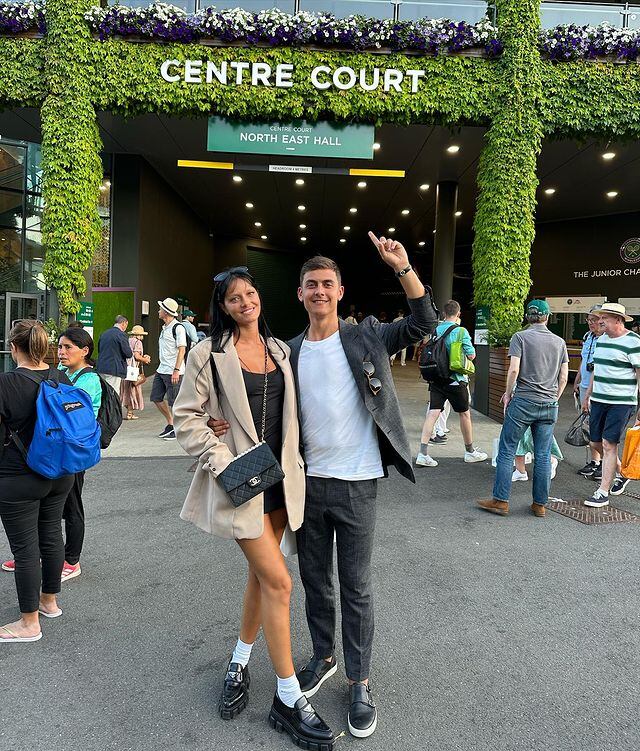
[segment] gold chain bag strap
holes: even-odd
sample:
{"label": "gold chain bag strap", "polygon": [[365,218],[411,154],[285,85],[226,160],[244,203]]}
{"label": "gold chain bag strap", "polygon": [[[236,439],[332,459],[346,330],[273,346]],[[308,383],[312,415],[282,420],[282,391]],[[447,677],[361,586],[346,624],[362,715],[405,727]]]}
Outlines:
{"label": "gold chain bag strap", "polygon": [[[228,466],[218,475],[218,479],[235,507],[239,507],[257,495],[283,480],[284,473],[277,459],[265,440],[268,381],[268,350],[265,342],[263,405],[260,441],[249,449],[236,456]],[[213,356],[211,356],[211,366],[215,385],[218,381]]]}

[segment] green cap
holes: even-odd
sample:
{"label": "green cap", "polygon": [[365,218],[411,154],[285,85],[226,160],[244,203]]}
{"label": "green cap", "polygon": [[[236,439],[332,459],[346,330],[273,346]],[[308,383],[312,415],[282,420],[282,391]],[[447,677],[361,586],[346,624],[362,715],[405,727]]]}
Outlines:
{"label": "green cap", "polygon": [[195,317],[196,315],[197,314],[189,309],[185,309],[182,313],[183,316],[191,316]]}
{"label": "green cap", "polygon": [[527,305],[527,312],[534,312],[540,315],[549,315],[551,312],[550,308],[547,302],[543,300],[531,300]]}

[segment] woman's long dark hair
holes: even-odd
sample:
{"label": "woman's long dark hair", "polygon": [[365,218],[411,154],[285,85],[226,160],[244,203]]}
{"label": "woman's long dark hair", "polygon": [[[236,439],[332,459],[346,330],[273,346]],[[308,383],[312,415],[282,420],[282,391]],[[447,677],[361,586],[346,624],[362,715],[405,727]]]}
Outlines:
{"label": "woman's long dark hair", "polygon": [[92,358],[94,343],[92,338],[88,332],[85,329],[77,327],[69,327],[59,335],[59,340],[63,337],[68,339],[80,349],[87,347],[88,352],[85,358],[87,364],[93,367],[95,363]]}
{"label": "woman's long dark hair", "polygon": [[265,341],[273,336],[266,322],[262,306],[262,298],[258,287],[254,279],[247,271],[232,270],[223,281],[214,283],[210,306],[210,333],[212,344],[212,351],[216,352],[221,351],[222,348],[238,329],[237,323],[222,308],[227,293],[231,285],[238,279],[243,280],[255,288],[260,297],[261,311],[258,321],[258,329],[260,334]]}

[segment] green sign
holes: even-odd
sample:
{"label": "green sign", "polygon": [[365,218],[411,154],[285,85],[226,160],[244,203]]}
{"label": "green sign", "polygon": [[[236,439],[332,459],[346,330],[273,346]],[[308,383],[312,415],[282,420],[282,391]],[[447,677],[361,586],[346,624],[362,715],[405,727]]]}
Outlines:
{"label": "green sign", "polygon": [[208,125],[208,138],[207,149],[211,151],[233,153],[249,153],[353,159],[373,159],[374,127],[369,125],[341,125],[325,122],[312,123],[304,121],[295,121],[291,123],[244,123],[232,122],[220,117],[210,117]]}
{"label": "green sign", "polygon": [[94,304],[91,302],[80,302],[80,309],[77,315],[78,322],[82,323],[85,328],[92,328],[94,323]]}

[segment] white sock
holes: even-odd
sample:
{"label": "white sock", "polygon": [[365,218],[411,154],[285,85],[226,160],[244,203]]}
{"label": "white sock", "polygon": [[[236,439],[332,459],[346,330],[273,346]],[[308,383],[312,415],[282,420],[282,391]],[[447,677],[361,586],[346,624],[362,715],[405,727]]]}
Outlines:
{"label": "white sock", "polygon": [[304,696],[300,688],[299,682],[295,673],[288,678],[281,678],[277,675],[277,694],[281,701],[288,707],[293,708],[298,699]]}
{"label": "white sock", "polygon": [[246,667],[250,658],[253,645],[245,643],[239,638],[230,661],[234,663],[239,663],[242,667]]}

